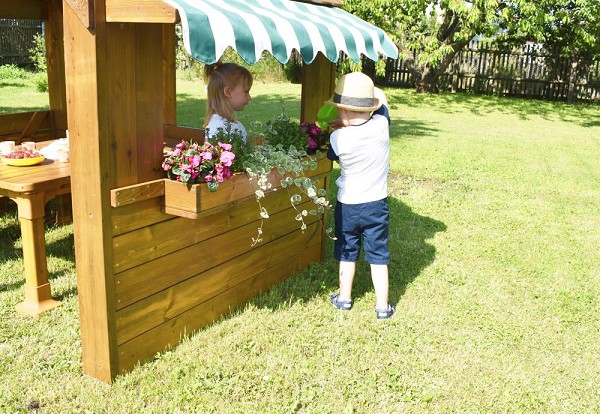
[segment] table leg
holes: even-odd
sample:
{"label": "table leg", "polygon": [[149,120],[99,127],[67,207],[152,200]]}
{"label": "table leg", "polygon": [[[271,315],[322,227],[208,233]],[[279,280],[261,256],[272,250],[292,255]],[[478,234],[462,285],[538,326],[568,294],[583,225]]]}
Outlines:
{"label": "table leg", "polygon": [[44,194],[32,194],[25,198],[17,198],[18,211],[21,229],[22,245],[25,275],[25,300],[15,306],[18,311],[28,315],[35,316],[40,314],[61,304],[60,302],[52,299],[50,286],[48,279],[45,239],[44,216]]}

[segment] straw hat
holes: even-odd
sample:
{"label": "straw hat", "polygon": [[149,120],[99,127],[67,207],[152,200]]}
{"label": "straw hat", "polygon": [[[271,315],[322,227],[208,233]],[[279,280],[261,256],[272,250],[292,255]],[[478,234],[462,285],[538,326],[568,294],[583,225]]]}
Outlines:
{"label": "straw hat", "polygon": [[324,103],[352,111],[363,112],[371,112],[377,110],[381,105],[380,100],[374,96],[374,85],[372,80],[365,74],[358,72],[354,72],[342,76],[339,80],[336,86],[333,97]]}

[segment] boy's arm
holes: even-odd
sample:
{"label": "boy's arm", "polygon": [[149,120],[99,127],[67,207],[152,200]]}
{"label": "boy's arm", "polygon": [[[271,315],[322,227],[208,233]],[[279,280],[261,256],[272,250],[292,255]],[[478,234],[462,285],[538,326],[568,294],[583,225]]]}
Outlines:
{"label": "boy's arm", "polygon": [[379,109],[374,112],[373,115],[377,114],[383,116],[387,118],[389,124],[391,124],[391,121],[389,113],[388,106],[387,98],[382,90],[376,87],[374,89],[374,95],[379,101],[382,104]]}
{"label": "boy's arm", "polygon": [[327,154],[327,158],[332,161],[339,161],[339,157],[338,156],[335,152],[330,142],[328,145]]}
{"label": "boy's arm", "polygon": [[391,124],[391,121],[389,111],[386,105],[384,104],[382,104],[379,109],[377,109],[374,113],[373,111],[373,115],[379,115],[383,116],[387,118],[389,124]]}
{"label": "boy's arm", "polygon": [[335,130],[330,136],[330,141],[328,145],[327,154],[327,158],[332,161],[338,161],[339,163],[339,157],[336,151],[337,146],[337,142],[339,131]]}

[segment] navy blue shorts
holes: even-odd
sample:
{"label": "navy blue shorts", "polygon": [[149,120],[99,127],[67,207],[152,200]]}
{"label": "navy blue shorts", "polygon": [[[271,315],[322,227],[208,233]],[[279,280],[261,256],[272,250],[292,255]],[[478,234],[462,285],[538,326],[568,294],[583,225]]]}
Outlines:
{"label": "navy blue shorts", "polygon": [[388,233],[389,219],[389,211],[387,198],[377,201],[359,204],[343,204],[338,201],[335,208],[335,233],[336,239],[334,249],[334,258],[339,261],[354,262],[358,261],[362,242],[364,242],[365,261],[371,264],[378,264],[383,265],[389,263]]}

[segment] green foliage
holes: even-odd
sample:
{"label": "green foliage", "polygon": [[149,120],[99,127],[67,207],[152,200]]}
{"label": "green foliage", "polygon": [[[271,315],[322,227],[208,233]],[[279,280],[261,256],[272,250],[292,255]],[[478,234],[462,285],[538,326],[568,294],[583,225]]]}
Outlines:
{"label": "green foliage", "polygon": [[254,146],[253,141],[244,139],[243,135],[240,131],[231,129],[231,124],[229,124],[227,129],[219,128],[217,129],[217,133],[207,140],[216,146],[218,142],[229,143],[233,146],[231,151],[235,154],[235,158],[231,168],[233,172],[241,172],[245,170],[244,165],[248,156],[253,150]]}
{"label": "green foliage", "polygon": [[284,70],[286,79],[290,82],[295,83],[301,83],[302,79],[302,63],[294,59],[290,59],[284,66]]}
{"label": "green foliage", "polygon": [[[524,0],[520,1],[498,0],[443,0],[435,2],[428,0],[375,0],[367,2],[360,0],[346,0],[343,4],[344,9],[384,29],[399,45],[400,55],[408,66],[417,84],[417,90],[437,91],[436,81],[452,61],[456,53],[477,35],[497,39],[503,42],[520,44],[528,40],[543,42],[547,47],[560,46],[565,55],[591,61],[600,57],[600,2],[596,0]],[[579,72],[587,69],[579,67]]]}
{"label": "green foliage", "polygon": [[29,78],[29,73],[25,69],[21,68],[14,64],[4,65],[0,66],[0,81],[15,80],[21,80]]}
{"label": "green foliage", "polygon": [[35,68],[37,72],[42,73],[47,73],[46,49],[44,36],[38,33],[35,33],[33,41],[33,46],[29,49],[30,57],[31,61]]}
{"label": "green foliage", "polygon": [[[376,0],[369,2],[358,0],[348,0],[342,5],[345,9],[386,30],[399,46],[400,55],[409,67],[415,79],[419,91],[437,91],[437,80],[458,52],[476,35],[493,33],[498,30],[495,14],[500,2],[494,0],[476,0],[468,2],[464,0],[446,0],[433,3],[428,0]],[[414,58],[414,51],[418,51],[418,56]]]}
{"label": "green foliage", "polygon": [[33,77],[33,81],[36,87],[36,90],[43,93],[48,92],[48,80],[47,73],[45,72],[38,72],[40,73],[36,73]]}
{"label": "green foliage", "polygon": [[292,120],[290,118],[284,111],[273,120],[267,122],[262,136],[263,136],[267,143],[273,146],[281,146],[284,148],[288,148],[292,147],[298,150],[302,150],[306,148],[307,142],[307,136],[300,127],[300,123]]}
{"label": "green foliage", "polygon": [[600,53],[600,2],[596,0],[544,0],[535,2],[523,2],[509,3],[502,9],[501,14],[502,24],[509,29],[500,37],[507,41],[514,41],[533,40],[544,43],[548,48],[559,47],[564,55],[590,61],[599,59]]}

